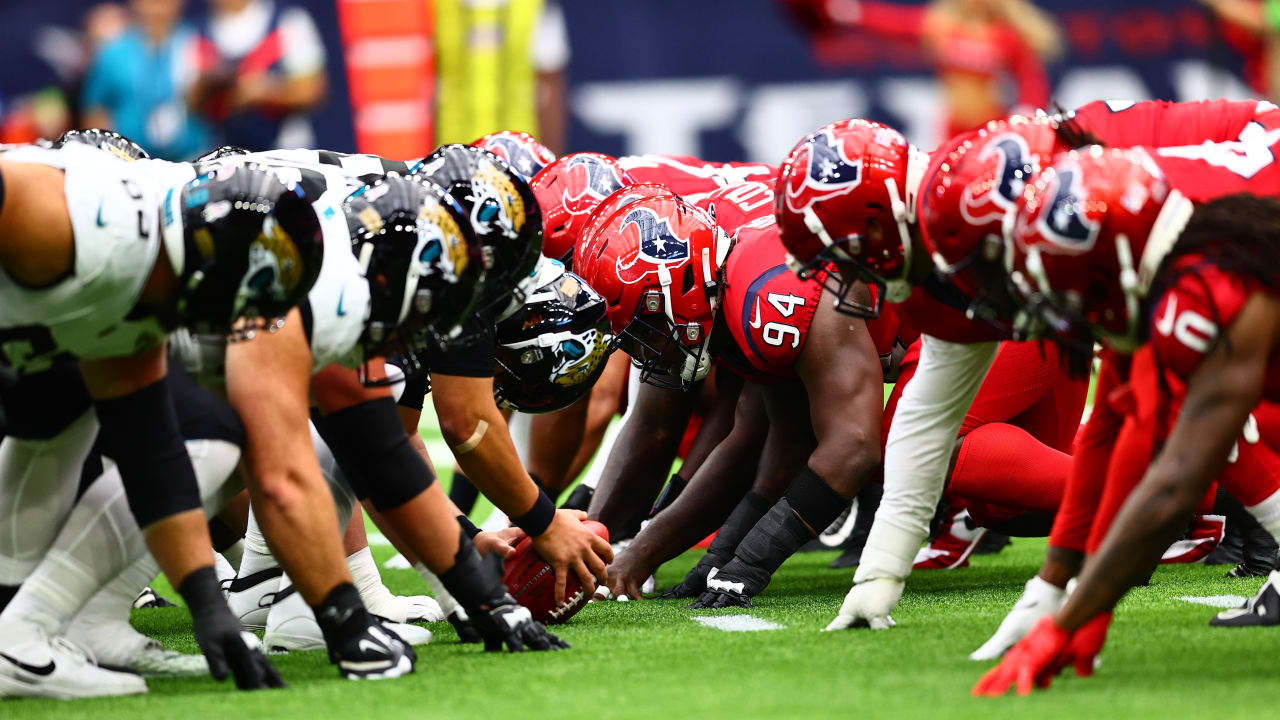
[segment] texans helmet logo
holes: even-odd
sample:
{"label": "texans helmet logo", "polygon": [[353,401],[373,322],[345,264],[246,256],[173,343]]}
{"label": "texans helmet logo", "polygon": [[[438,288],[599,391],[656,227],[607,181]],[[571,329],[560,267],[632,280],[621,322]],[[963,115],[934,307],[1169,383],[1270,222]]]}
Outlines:
{"label": "texans helmet logo", "polygon": [[531,178],[546,166],[528,146],[515,138],[504,135],[499,135],[489,139],[484,148],[506,160],[510,165],[527,178]]}
{"label": "texans helmet logo", "polygon": [[808,144],[809,151],[805,172],[793,174],[786,190],[788,204],[794,211],[801,212],[815,203],[851,192],[862,182],[862,160],[850,160],[829,129],[815,134]]}
{"label": "texans helmet logo", "polygon": [[1027,142],[1021,135],[1010,133],[992,139],[979,154],[978,159],[982,164],[995,160],[994,171],[990,174],[985,172],[974,182],[965,187],[962,193],[960,211],[966,221],[976,226],[982,226],[994,222],[1000,222],[1007,211],[1015,207],[1017,197],[1022,193],[1028,180],[1035,174],[1038,168],[1038,158],[1030,152]]}
{"label": "texans helmet logo", "polygon": [[[588,214],[613,193],[623,187],[622,180],[612,166],[591,155],[584,155],[570,159],[566,166],[566,189],[562,194],[562,204],[566,211],[574,215]],[[576,194],[570,196],[570,190],[581,188]]]}
{"label": "texans helmet logo", "polygon": [[1085,253],[1093,248],[1100,230],[1101,223],[1084,215],[1083,192],[1081,186],[1081,172],[1075,168],[1066,168],[1058,171],[1053,181],[1054,187],[1051,196],[1036,222],[1037,228],[1044,238],[1054,245],[1073,254]]}
{"label": "texans helmet logo", "polygon": [[[629,228],[634,227],[640,236],[636,255],[628,257],[629,253],[618,259],[616,266],[621,276],[642,258],[652,265],[661,265],[665,264],[678,265],[689,258],[689,249],[687,241],[676,237],[668,221],[649,208],[637,208],[627,213],[619,229],[619,234],[626,234]],[[627,283],[638,282],[644,275]]]}

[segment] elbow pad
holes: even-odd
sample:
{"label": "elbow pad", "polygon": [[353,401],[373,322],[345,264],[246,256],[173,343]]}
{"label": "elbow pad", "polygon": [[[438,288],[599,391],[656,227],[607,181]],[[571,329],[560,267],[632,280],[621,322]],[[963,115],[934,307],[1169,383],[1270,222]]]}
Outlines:
{"label": "elbow pad", "polygon": [[414,447],[403,427],[393,398],[384,397],[359,404],[313,420],[321,436],[329,446],[344,474],[349,478],[358,497],[370,499],[380,512],[395,509],[427,489],[435,479],[430,467]]}
{"label": "elbow pad", "polygon": [[177,413],[166,383],[161,380],[125,396],[96,402],[95,409],[101,427],[99,439],[102,454],[114,460],[119,468],[129,505],[140,527],[145,528],[155,522],[178,513],[202,508],[199,486],[181,432]]}

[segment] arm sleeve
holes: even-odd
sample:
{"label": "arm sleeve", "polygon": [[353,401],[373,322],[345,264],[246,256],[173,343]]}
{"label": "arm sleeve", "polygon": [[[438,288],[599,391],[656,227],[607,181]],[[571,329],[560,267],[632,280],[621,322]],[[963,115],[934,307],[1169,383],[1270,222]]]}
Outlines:
{"label": "arm sleeve", "polygon": [[910,573],[916,552],[928,534],[929,524],[943,489],[957,433],[999,347],[997,342],[963,344],[944,341],[924,334],[917,371],[900,398],[887,439],[884,461],[884,494],[855,577],[857,583],[880,578],[903,579]]}

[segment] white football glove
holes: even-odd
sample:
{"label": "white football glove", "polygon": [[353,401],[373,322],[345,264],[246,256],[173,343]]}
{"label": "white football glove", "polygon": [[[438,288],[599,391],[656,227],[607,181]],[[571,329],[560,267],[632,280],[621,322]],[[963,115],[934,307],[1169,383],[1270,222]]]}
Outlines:
{"label": "white football glove", "polygon": [[888,629],[896,625],[889,614],[901,597],[905,586],[904,580],[889,578],[877,578],[855,584],[847,594],[838,614],[824,630],[829,631],[845,629],[852,627],[867,626],[874,630]]}
{"label": "white football glove", "polygon": [[1023,593],[990,639],[979,648],[969,655],[970,660],[981,661],[997,659],[1026,635],[1040,618],[1058,611],[1064,603],[1067,596],[1066,591],[1042,579],[1037,575],[1027,582]]}

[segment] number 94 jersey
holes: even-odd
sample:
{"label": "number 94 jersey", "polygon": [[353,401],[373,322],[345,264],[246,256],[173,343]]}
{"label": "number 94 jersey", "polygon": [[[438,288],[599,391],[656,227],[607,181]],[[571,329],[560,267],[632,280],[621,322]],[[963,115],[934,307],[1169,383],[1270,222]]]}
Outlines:
{"label": "number 94 jersey", "polygon": [[[737,240],[724,266],[726,285],[719,316],[734,341],[718,343],[717,360],[730,370],[750,381],[765,384],[796,377],[795,366],[803,350],[818,303],[822,301],[823,288],[817,281],[799,279],[786,265],[786,251],[781,242],[773,214],[773,191],[769,185],[757,181],[722,188],[699,200],[696,205],[711,214],[722,229]],[[897,317],[887,308],[881,317],[866,323],[880,354],[892,351],[898,328]]]}

